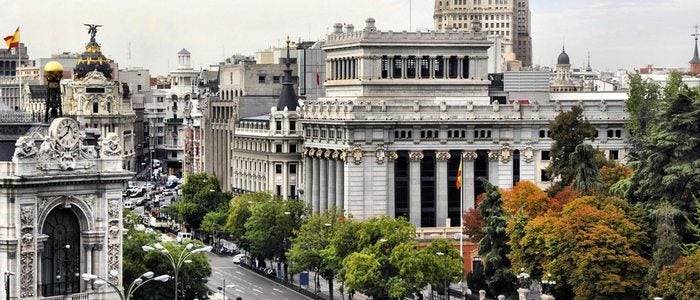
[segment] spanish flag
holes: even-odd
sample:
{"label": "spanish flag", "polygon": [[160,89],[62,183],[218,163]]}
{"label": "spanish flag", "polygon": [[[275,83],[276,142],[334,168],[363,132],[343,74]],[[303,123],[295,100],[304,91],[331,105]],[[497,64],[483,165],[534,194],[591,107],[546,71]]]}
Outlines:
{"label": "spanish flag", "polygon": [[4,39],[9,49],[19,47],[20,39],[20,31],[19,26],[14,33],[15,34],[5,37]]}
{"label": "spanish flag", "polygon": [[459,189],[463,188],[462,187],[462,162],[460,159],[460,164],[457,172],[458,172],[456,180],[456,187]]}

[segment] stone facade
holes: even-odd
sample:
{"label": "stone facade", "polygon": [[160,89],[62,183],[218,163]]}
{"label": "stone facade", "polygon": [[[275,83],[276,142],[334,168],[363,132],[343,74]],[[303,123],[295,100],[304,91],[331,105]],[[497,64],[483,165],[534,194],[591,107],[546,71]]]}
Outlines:
{"label": "stone facade", "polygon": [[[586,117],[598,128],[599,134],[593,145],[614,159],[623,160],[625,151],[625,133],[623,128],[625,117],[625,93],[550,93],[547,89],[542,95],[529,100],[519,98],[522,94],[504,92],[505,105],[492,100],[491,82],[487,80],[486,53],[489,43],[484,34],[453,31],[442,33],[399,32],[378,32],[370,18],[364,29],[353,33],[336,32],[328,36],[326,45],[327,65],[326,97],[306,102],[303,108],[304,144],[304,172],[305,199],[314,212],[321,212],[334,206],[347,214],[361,219],[382,215],[405,217],[412,223],[421,228],[459,226],[461,205],[465,210],[474,207],[475,195],[483,190],[477,178],[483,177],[502,188],[512,187],[517,181],[530,180],[546,188],[550,181],[543,172],[549,162],[549,150],[552,143],[547,128],[556,115],[575,106],[582,106]],[[455,183],[460,163],[463,171],[463,189],[456,189]]]}
{"label": "stone facade", "polygon": [[[10,296],[19,299],[55,299],[56,294],[95,299],[119,299],[109,287],[93,287],[82,281],[76,274],[92,273],[116,284],[121,284],[122,207],[121,190],[132,174],[122,168],[122,142],[116,133],[107,133],[94,145],[87,145],[78,122],[70,118],[56,118],[47,130],[32,133],[18,139],[12,161],[0,162],[0,200],[2,204],[0,225],[3,229],[0,250],[0,269],[15,273],[10,282]],[[3,288],[1,296],[6,296]]]}

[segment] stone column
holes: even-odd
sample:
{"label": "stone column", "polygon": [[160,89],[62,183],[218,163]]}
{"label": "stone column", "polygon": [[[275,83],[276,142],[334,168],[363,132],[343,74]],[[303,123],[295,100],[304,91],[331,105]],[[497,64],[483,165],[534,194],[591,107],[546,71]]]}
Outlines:
{"label": "stone column", "polygon": [[462,195],[463,207],[464,211],[468,211],[471,208],[475,208],[475,197],[474,193],[475,185],[474,162],[477,157],[477,153],[474,151],[464,151],[462,154]]}
{"label": "stone column", "polygon": [[409,166],[410,197],[409,202],[409,215],[410,221],[415,227],[420,227],[421,223],[421,161],[425,155],[420,151],[414,151],[409,153],[409,157],[410,161]]}
{"label": "stone column", "polygon": [[433,57],[428,57],[429,78],[434,79],[435,77],[434,67],[435,63],[435,58]]}
{"label": "stone column", "polygon": [[457,70],[458,75],[457,78],[462,79],[463,63],[462,64],[463,58],[458,57],[457,62],[458,66],[457,67],[458,72]]}
{"label": "stone column", "polygon": [[[329,210],[332,209],[337,210],[336,203],[336,162],[334,159],[330,159],[330,155],[328,155],[327,162],[328,160],[328,194],[327,198],[328,202],[327,206]],[[329,154],[331,153],[329,149],[328,151]]]}
{"label": "stone column", "polygon": [[392,151],[386,152],[387,162],[387,208],[386,215],[391,217],[395,217],[395,166],[395,162],[398,157],[397,153]]}
{"label": "stone column", "polygon": [[304,173],[304,200],[307,206],[311,208],[312,206],[311,196],[312,186],[312,175],[313,177],[312,168],[312,160],[307,150],[304,154],[304,167],[303,165]]}
{"label": "stone column", "polygon": [[[282,189],[281,191],[283,200],[284,199],[288,199],[289,195],[288,187],[289,187],[288,181],[289,177],[288,168],[288,162],[282,162]],[[260,191],[259,187],[258,189],[259,184],[259,180],[256,175],[256,177],[255,181],[256,191]]]}
{"label": "stone column", "polygon": [[498,150],[492,150],[488,152],[489,169],[488,167],[489,172],[488,179],[490,183],[497,186],[498,184],[498,173],[499,155]]}
{"label": "stone column", "polygon": [[446,220],[448,216],[448,168],[447,163],[451,156],[449,152],[445,151],[436,153],[436,223],[436,227],[446,227]]}
{"label": "stone column", "polygon": [[320,201],[320,208],[319,213],[327,212],[328,206],[327,207],[328,202],[328,160],[324,159],[321,155],[317,155],[319,156],[319,163],[320,165],[319,169],[320,171],[319,175],[320,181],[319,179]]}
{"label": "stone column", "polygon": [[389,79],[393,79],[394,63],[394,56],[388,56],[388,77]]}
{"label": "stone column", "polygon": [[[336,193],[335,199],[336,201],[335,205],[337,209],[344,212],[345,209],[344,204],[344,167],[345,161],[341,158],[336,161],[336,170],[335,168],[336,177],[335,181],[336,185],[335,189]],[[338,156],[340,156],[340,151],[336,151]],[[335,157],[335,152],[334,155]]]}
{"label": "stone column", "polygon": [[[320,172],[319,157],[313,157],[312,162],[312,174],[313,172],[312,181],[313,182],[312,189],[312,213],[319,213],[320,209],[320,176]],[[321,151],[317,149],[315,150],[311,150],[310,153],[311,156],[315,156],[316,152]]]}
{"label": "stone column", "polygon": [[402,79],[406,79],[407,77],[407,57],[403,56],[401,59],[402,67]]}
{"label": "stone column", "polygon": [[421,74],[422,66],[421,68],[421,63],[422,57],[418,56],[416,56],[415,59],[415,63],[416,77],[417,79],[421,79],[422,78]]}
{"label": "stone column", "polygon": [[443,66],[443,78],[448,79],[449,77],[449,70],[450,72],[449,63],[449,56],[443,58],[444,61]]}

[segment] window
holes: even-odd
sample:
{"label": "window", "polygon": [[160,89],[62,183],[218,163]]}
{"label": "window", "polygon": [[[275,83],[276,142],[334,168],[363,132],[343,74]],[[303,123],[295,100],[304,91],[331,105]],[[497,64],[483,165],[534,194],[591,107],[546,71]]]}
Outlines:
{"label": "window", "polygon": [[275,127],[277,131],[281,131],[282,129],[282,122],[280,121],[276,121],[275,124],[276,127]]}
{"label": "window", "polygon": [[93,112],[94,113],[98,113],[99,111],[99,105],[97,101],[94,101],[93,104],[92,108]]}
{"label": "window", "polygon": [[290,144],[289,147],[289,152],[292,153],[297,153],[297,145],[295,144]]}
{"label": "window", "polygon": [[282,165],[280,164],[276,164],[275,167],[275,173],[277,174],[281,174],[282,172]]}
{"label": "window", "polygon": [[282,195],[281,186],[282,185],[276,185],[276,194],[277,196],[281,196]]}
{"label": "window", "polygon": [[609,138],[613,138],[614,134],[614,130],[608,130],[607,133],[607,137]]}
{"label": "window", "polygon": [[549,182],[550,180],[549,176],[546,171],[547,170],[542,169],[541,171],[540,169],[540,181],[543,182]]}
{"label": "window", "polygon": [[617,138],[621,138],[622,134],[622,130],[618,129],[616,130],[615,131],[615,137]]}
{"label": "window", "polygon": [[273,76],[273,83],[279,83],[280,81],[280,76]]}
{"label": "window", "polygon": [[282,153],[282,144],[275,144],[275,152],[278,153]]}
{"label": "window", "polygon": [[294,198],[298,197],[296,195],[296,186],[294,185],[290,185],[289,188],[289,197]]}
{"label": "window", "polygon": [[290,164],[289,167],[289,174],[296,174],[297,172],[297,165],[295,164]]}
{"label": "window", "polygon": [[264,84],[266,79],[266,76],[264,75],[260,75],[259,74],[258,79],[259,84]]}
{"label": "window", "polygon": [[158,145],[162,145],[163,143],[163,137],[157,137],[157,143]]}
{"label": "window", "polygon": [[177,158],[177,151],[171,151],[171,158]]}
{"label": "window", "polygon": [[138,84],[140,85],[137,85],[137,91],[141,91],[142,89],[142,85]]}
{"label": "window", "polygon": [[546,150],[545,151],[541,151],[541,160],[544,161],[549,161],[551,159],[550,156],[550,151]]}
{"label": "window", "polygon": [[610,150],[609,153],[609,159],[612,160],[619,160],[619,150]]}
{"label": "window", "polygon": [[289,130],[292,131],[296,131],[296,122],[294,121],[290,121],[289,124]]}
{"label": "window", "polygon": [[539,133],[539,137],[541,138],[545,138],[546,136],[546,131],[544,130],[540,130]]}

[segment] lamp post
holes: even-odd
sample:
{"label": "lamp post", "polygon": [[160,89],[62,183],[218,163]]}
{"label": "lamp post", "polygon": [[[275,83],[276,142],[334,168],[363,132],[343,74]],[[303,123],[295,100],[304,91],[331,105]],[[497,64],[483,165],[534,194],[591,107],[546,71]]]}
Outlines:
{"label": "lamp post", "polygon": [[226,279],[223,279],[223,285],[220,287],[217,288],[221,291],[222,291],[223,295],[223,300],[226,300],[227,296],[226,295],[226,289],[229,288],[233,288],[235,285],[232,284],[226,285]]}
{"label": "lamp post", "polygon": [[10,276],[14,276],[16,274],[13,272],[6,271],[4,274],[5,278],[5,285],[6,299],[9,300],[10,300]]}
{"label": "lamp post", "polygon": [[[445,277],[444,284],[444,292],[445,298],[449,299],[448,292],[447,280]],[[435,255],[442,256],[443,258],[444,263],[445,261],[445,266],[447,269],[447,256],[444,254],[446,253],[440,252],[439,251],[435,253],[437,254]]]}
{"label": "lamp post", "polygon": [[205,252],[209,252],[212,250],[212,246],[204,246],[200,248],[193,249],[194,245],[192,243],[188,243],[185,248],[176,259],[166,248],[159,243],[155,243],[153,246],[147,245],[142,246],[142,250],[146,252],[156,251],[158,253],[164,254],[171,264],[174,272],[175,292],[175,300],[179,299],[178,298],[178,274],[180,269],[184,263],[191,263],[192,261],[188,259],[191,255],[198,253]]}
{"label": "lamp post", "polygon": [[[171,277],[168,275],[162,275],[154,277],[154,272],[148,271],[135,280],[129,285],[128,289],[124,289],[112,283],[105,279],[93,274],[86,273],[81,275],[82,279],[87,282],[91,282],[98,286],[106,284],[108,285],[116,291],[121,300],[129,300],[133,295],[135,291],[145,284],[151,281],[167,282]],[[110,272],[113,276],[117,274],[117,270],[113,270]]]}

